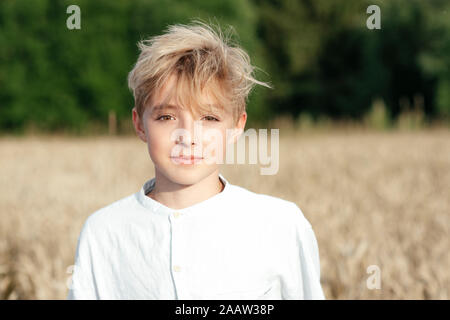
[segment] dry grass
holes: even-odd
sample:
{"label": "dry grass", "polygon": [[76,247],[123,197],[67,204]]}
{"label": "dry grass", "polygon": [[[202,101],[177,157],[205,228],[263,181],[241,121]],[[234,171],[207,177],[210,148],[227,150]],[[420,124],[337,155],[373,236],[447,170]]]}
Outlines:
{"label": "dry grass", "polygon": [[[259,166],[239,166],[223,168],[222,172],[230,182],[257,192],[266,193],[296,202],[312,224],[319,242],[323,286],[327,299],[450,299],[450,244],[449,237],[450,215],[450,131],[372,133],[344,132],[310,134],[300,133],[287,135],[280,129],[280,170],[276,176],[259,176]],[[0,138],[0,222],[0,299],[65,299],[67,292],[66,282],[71,274],[67,268],[72,265],[79,231],[86,217],[95,210],[138,190],[144,181],[152,176],[153,170],[145,145],[135,137],[123,138],[29,138]],[[378,265],[381,271],[381,289],[370,290],[366,287],[367,269],[371,265]]]}

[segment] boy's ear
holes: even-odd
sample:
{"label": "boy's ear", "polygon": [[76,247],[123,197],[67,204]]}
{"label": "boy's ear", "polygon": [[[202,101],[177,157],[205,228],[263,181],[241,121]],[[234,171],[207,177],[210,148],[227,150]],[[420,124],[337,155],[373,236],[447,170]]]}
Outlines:
{"label": "boy's ear", "polygon": [[139,116],[137,110],[135,106],[132,110],[132,118],[134,126],[136,133],[140,139],[144,142],[147,142],[146,137],[145,131],[142,120]]}
{"label": "boy's ear", "polygon": [[243,132],[244,130],[247,118],[247,114],[246,111],[243,111],[243,112],[239,118],[238,123],[238,128],[242,130]]}
{"label": "boy's ear", "polygon": [[236,143],[239,138],[243,132],[244,130],[247,118],[247,113],[244,111],[240,116],[237,122],[232,134],[232,138],[231,143]]}

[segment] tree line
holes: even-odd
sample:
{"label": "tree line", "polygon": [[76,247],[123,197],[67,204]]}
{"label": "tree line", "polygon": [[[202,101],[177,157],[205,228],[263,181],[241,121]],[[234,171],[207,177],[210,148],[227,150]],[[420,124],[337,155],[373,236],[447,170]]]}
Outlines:
{"label": "tree line", "polygon": [[[396,118],[404,110],[420,106],[428,120],[450,117],[450,2],[441,0],[341,1],[315,0],[242,0],[220,1],[199,0],[183,1],[168,0],[154,1],[113,1],[2,0],[0,4],[0,131],[5,132],[21,132],[31,125],[45,131],[67,130],[81,133],[90,126],[107,124],[111,111],[120,120],[131,121],[132,96],[127,87],[126,78],[138,56],[137,41],[161,33],[169,23],[187,23],[194,18],[216,21],[223,27],[231,24],[237,32],[237,40],[248,52],[254,65],[258,66],[256,78],[273,83],[274,89],[254,88],[248,103],[249,122],[263,123],[281,114],[291,115],[295,118],[308,113],[314,120],[324,115],[334,119],[361,119],[370,111],[375,100],[384,100],[390,118]],[[71,5],[79,6],[81,13],[81,28],[71,30],[66,27],[67,14],[66,9]],[[367,29],[367,7],[374,4],[380,7],[381,29]]]}

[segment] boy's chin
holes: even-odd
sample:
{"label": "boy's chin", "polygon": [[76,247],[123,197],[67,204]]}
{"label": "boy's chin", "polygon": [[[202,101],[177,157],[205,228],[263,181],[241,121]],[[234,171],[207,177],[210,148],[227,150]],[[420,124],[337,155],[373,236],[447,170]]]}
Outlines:
{"label": "boy's chin", "polygon": [[207,167],[203,166],[197,166],[194,168],[190,168],[188,169],[181,166],[178,169],[176,165],[173,171],[172,169],[170,173],[166,177],[174,183],[185,185],[192,185],[197,183],[201,181],[210,175],[215,171],[216,171],[217,167]]}

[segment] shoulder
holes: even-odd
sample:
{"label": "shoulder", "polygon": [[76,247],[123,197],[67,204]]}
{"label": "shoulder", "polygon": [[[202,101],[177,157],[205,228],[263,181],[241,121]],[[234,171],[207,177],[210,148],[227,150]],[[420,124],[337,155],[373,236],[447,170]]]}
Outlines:
{"label": "shoulder", "polygon": [[239,207],[246,206],[250,211],[260,215],[262,213],[268,216],[285,220],[300,227],[309,227],[311,226],[308,220],[307,220],[299,206],[294,202],[285,199],[270,195],[261,193],[257,193],[242,187],[233,184],[233,195],[236,201],[234,201]]}
{"label": "shoulder", "polygon": [[134,194],[132,194],[115,201],[94,211],[87,217],[84,224],[83,229],[88,229],[93,233],[98,234],[108,229],[113,226],[120,226],[129,219],[133,211],[136,210],[136,199]]}

